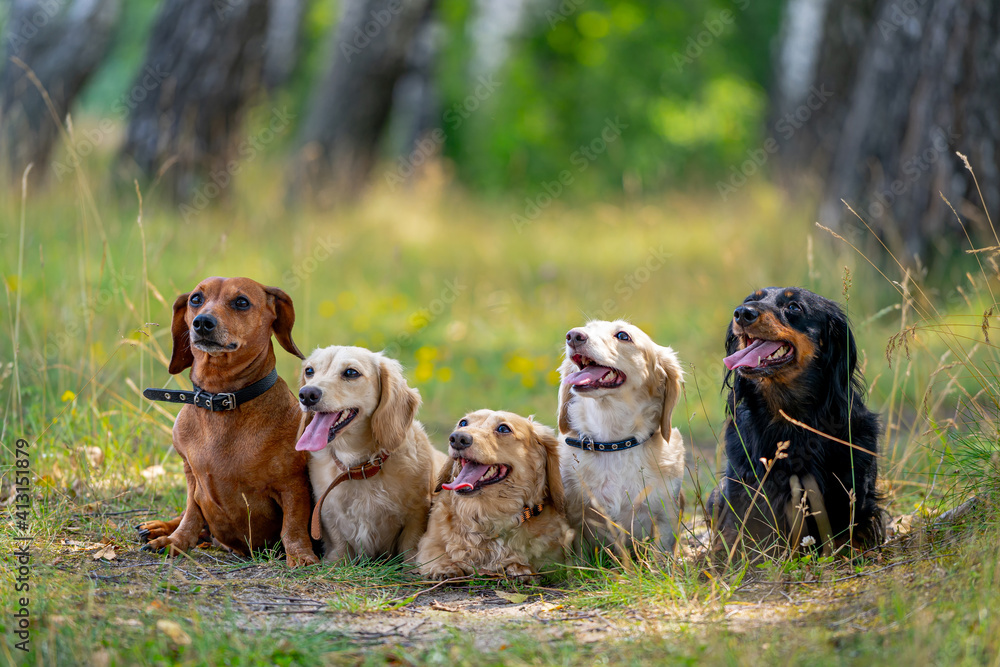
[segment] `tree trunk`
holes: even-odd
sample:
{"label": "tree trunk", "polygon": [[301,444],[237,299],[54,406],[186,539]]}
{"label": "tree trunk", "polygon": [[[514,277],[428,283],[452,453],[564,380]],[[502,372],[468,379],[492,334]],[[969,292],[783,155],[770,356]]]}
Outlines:
{"label": "tree trunk", "polygon": [[[10,179],[18,181],[29,163],[34,163],[32,179],[36,181],[45,176],[50,155],[59,134],[59,128],[77,96],[104,58],[117,25],[121,7],[119,0],[76,0],[68,5],[58,0],[15,0],[11,4],[4,36],[6,47],[3,61],[0,65],[0,135]],[[58,123],[25,68],[14,60],[18,59],[32,71],[47,92],[58,119]]]}
{"label": "tree trunk", "polygon": [[[147,178],[158,178],[167,192],[177,201],[217,196],[230,182],[236,158],[245,158],[244,151],[237,155],[237,133],[245,111],[253,97],[261,88],[269,0],[165,0],[150,36],[146,58],[127,100],[131,112],[123,153],[123,163],[130,161]],[[216,188],[212,190],[195,191],[200,182],[210,177]]]}
{"label": "tree trunk", "polygon": [[263,80],[269,91],[279,87],[288,80],[298,59],[299,51],[298,47],[305,8],[305,0],[270,0],[269,16],[266,35]]}
{"label": "tree trunk", "polygon": [[[909,258],[923,254],[935,244],[953,248],[965,238],[954,215],[938,194],[943,193],[959,211],[981,224],[983,206],[996,221],[1000,199],[1000,62],[1000,5],[992,0],[851,0],[830,2],[814,85],[827,86],[828,99],[812,110],[808,99],[800,104],[800,128],[793,127],[783,166],[789,170],[810,170],[824,182],[819,214],[820,221],[844,233],[853,233],[861,224],[839,200],[844,199],[889,243]],[[981,202],[972,177],[955,151],[967,154],[976,174],[986,202]]]}
{"label": "tree trunk", "polygon": [[301,192],[320,205],[328,205],[357,193],[369,177],[377,158],[379,142],[388,121],[397,81],[406,68],[407,57],[425,15],[432,10],[432,0],[347,0],[335,36],[332,66],[324,84],[316,91],[301,137],[302,146],[296,159],[290,193],[293,197]]}

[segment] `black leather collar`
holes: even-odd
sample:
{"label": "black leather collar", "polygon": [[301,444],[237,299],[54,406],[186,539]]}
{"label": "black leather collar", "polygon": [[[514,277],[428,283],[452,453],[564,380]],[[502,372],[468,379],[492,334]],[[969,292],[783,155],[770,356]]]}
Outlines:
{"label": "black leather collar", "polygon": [[152,388],[148,388],[143,391],[143,396],[150,400],[159,401],[190,404],[213,412],[233,410],[238,406],[260,396],[273,387],[279,377],[276,369],[272,369],[267,376],[235,392],[210,393],[195,385],[193,391]]}
{"label": "black leather collar", "polygon": [[565,443],[570,446],[584,450],[601,452],[622,451],[630,449],[641,445],[648,441],[656,433],[655,432],[642,440],[633,437],[623,440],[615,442],[598,442],[587,436],[580,439],[565,437]]}

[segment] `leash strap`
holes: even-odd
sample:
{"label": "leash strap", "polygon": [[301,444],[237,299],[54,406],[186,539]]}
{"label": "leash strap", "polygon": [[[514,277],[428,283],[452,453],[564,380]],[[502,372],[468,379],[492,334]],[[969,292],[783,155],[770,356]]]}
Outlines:
{"label": "leash strap", "polygon": [[655,432],[642,440],[632,437],[625,440],[614,442],[598,442],[587,436],[580,439],[565,437],[565,443],[570,446],[587,451],[598,451],[602,452],[617,451],[624,451],[641,445],[650,440]]}
{"label": "leash strap", "polygon": [[376,475],[380,472],[390,454],[386,453],[379,455],[371,461],[348,469],[336,478],[332,482],[319,498],[313,510],[310,523],[310,534],[314,540],[321,540],[320,519],[320,510],[327,496],[332,490],[345,481],[367,479]]}
{"label": "leash strap", "polygon": [[159,388],[148,388],[143,391],[143,396],[150,400],[166,402],[190,404],[213,412],[233,410],[238,406],[260,396],[273,387],[277,381],[278,375],[276,368],[263,378],[235,392],[227,392],[213,393],[205,391],[195,384],[193,391],[163,389]]}

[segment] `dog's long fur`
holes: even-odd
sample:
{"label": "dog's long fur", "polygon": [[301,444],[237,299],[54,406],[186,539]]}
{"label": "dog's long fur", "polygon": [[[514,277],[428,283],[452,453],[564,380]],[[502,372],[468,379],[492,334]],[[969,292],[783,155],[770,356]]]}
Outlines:
{"label": "dog's long fur", "polygon": [[[561,451],[569,520],[583,546],[589,551],[599,545],[616,545],[619,549],[628,548],[636,540],[649,539],[666,552],[674,548],[681,504],[680,490],[684,469],[684,444],[679,430],[672,427],[671,417],[682,392],[682,370],[673,349],[655,344],[642,330],[625,321],[592,321],[567,335],[566,358],[560,369],[563,381],[559,390],[558,420],[561,443],[569,436],[579,439],[587,436],[599,442],[617,442],[633,436],[647,442],[628,451],[586,451],[563,444]],[[575,360],[580,355],[626,375],[623,383],[613,388],[574,387],[566,382],[570,375],[582,369]],[[582,331],[587,340],[574,346],[568,338]],[[629,340],[616,337],[624,332]]]}
{"label": "dog's long fur", "polygon": [[[452,435],[449,452],[452,458],[440,469],[435,497],[427,532],[420,544],[417,560],[422,576],[440,579],[482,572],[493,572],[515,577],[532,577],[549,564],[561,561],[573,537],[565,517],[565,501],[559,467],[559,444],[551,428],[512,413],[480,410],[465,416]],[[502,464],[510,468],[509,473],[500,481],[464,493],[440,488],[458,476],[463,467],[462,458],[487,465]],[[524,508],[542,504],[541,513],[522,522],[518,518]],[[470,438],[469,445],[456,449],[455,444],[458,433]],[[506,425],[511,432],[504,432],[500,425]]]}
{"label": "dog's long fur", "polygon": [[[421,423],[414,418],[421,401],[418,391],[408,386],[398,362],[381,354],[357,347],[333,346],[314,351],[302,364],[302,389],[313,387],[322,392],[319,402],[307,407],[303,405],[299,437],[318,413],[329,413],[347,409],[358,409],[358,414],[322,449],[311,453],[309,470],[316,501],[342,471],[342,467],[352,467],[369,461],[381,453],[389,456],[380,473],[368,479],[348,481],[335,488],[326,499],[321,510],[322,533],[326,560],[337,560],[362,554],[372,557],[390,557],[402,554],[412,561],[419,541],[426,529],[432,486],[435,476],[435,455],[443,462],[444,456],[434,450]],[[344,376],[349,368],[358,373],[357,377]]]}
{"label": "dog's long fur", "polygon": [[[884,517],[876,490],[877,458],[871,454],[852,448],[792,424],[780,415],[779,410],[819,431],[877,454],[880,431],[879,417],[865,407],[865,383],[857,363],[857,347],[846,316],[837,303],[800,288],[766,288],[749,295],[740,308],[748,308],[753,322],[731,320],[725,341],[728,356],[746,348],[748,338],[789,343],[794,351],[776,360],[757,367],[739,367],[726,373],[728,423],[724,434],[728,462],[724,480],[711,496],[709,506],[723,543],[731,549],[745,518],[743,540],[749,551],[773,553],[788,548],[796,550],[804,536],[811,535],[818,545],[823,541],[817,516],[810,516],[798,528],[798,535],[790,536],[795,509],[789,507],[794,479],[815,478],[832,531],[833,549],[849,541],[862,550],[881,543],[884,533]],[[761,459],[774,460],[779,442],[789,442],[784,458],[777,458],[752,509],[751,501],[766,470]]]}
{"label": "dog's long fur", "polygon": [[[173,555],[187,550],[206,537],[205,525],[218,545],[243,554],[282,542],[289,566],[317,563],[307,529],[311,505],[305,455],[294,450],[299,414],[296,400],[280,377],[274,385],[262,395],[229,411],[213,412],[187,404],[180,410],[173,428],[173,445],[183,460],[187,486],[187,506],[182,516],[170,521],[152,521],[138,525],[141,540],[149,540],[149,549],[167,551]],[[275,367],[272,333],[285,350],[301,359],[302,355],[290,336],[295,317],[292,301],[282,290],[261,285],[249,279],[212,277],[204,280],[191,292],[178,296],[174,304],[171,331],[174,345],[168,371],[176,375],[191,366],[191,381],[208,392],[235,392],[266,376]],[[199,314],[214,318],[216,323],[210,332],[197,332],[191,325]]]}

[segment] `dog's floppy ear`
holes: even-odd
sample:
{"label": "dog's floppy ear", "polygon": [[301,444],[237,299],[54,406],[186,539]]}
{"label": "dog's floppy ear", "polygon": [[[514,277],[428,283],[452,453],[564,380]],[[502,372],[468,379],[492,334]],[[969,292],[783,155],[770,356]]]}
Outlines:
{"label": "dog's floppy ear", "polygon": [[664,376],[664,401],[661,419],[661,433],[664,440],[669,440],[672,427],[672,413],[680,399],[683,388],[683,372],[675,352],[670,347],[660,347],[657,351],[657,365]]}
{"label": "dog's floppy ear", "polygon": [[848,396],[852,393],[860,400],[864,399],[865,388],[862,380],[857,372],[857,348],[853,333],[850,329],[847,318],[838,306],[834,305],[826,312],[827,318],[820,353],[821,361],[831,382],[831,390],[828,395],[831,399],[848,400]]}
{"label": "dog's floppy ear", "polygon": [[275,337],[285,350],[301,359],[305,358],[292,339],[291,334],[295,319],[295,314],[292,299],[281,289],[274,287],[264,287],[264,291],[273,299],[273,308],[276,316],[272,326]]}
{"label": "dog's floppy ear", "polygon": [[171,332],[173,343],[172,353],[168,368],[169,374],[177,374],[192,366],[194,359],[190,341],[190,335],[186,320],[188,301],[190,293],[184,293],[177,297],[173,305],[173,313],[171,327]]}
{"label": "dog's floppy ear", "polygon": [[380,448],[387,451],[395,448],[404,438],[414,419],[421,400],[419,392],[407,385],[402,372],[402,367],[398,361],[385,357],[379,358],[381,393],[379,403],[371,417],[371,427],[373,438]]}
{"label": "dog's floppy ear", "polygon": [[550,501],[554,509],[559,513],[565,515],[565,494],[560,470],[559,457],[559,441],[552,428],[531,420],[530,425],[535,441],[545,449],[546,480]]}
{"label": "dog's floppy ear", "polygon": [[[560,433],[567,433],[571,431],[571,426],[568,413],[568,408],[571,397],[570,386],[561,381],[571,370],[560,367],[560,384],[558,392],[558,428]],[[563,366],[572,362],[567,360],[563,362]]]}

